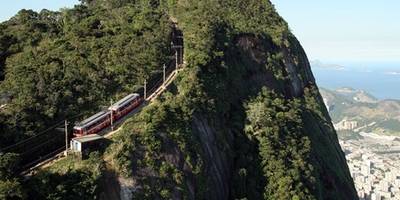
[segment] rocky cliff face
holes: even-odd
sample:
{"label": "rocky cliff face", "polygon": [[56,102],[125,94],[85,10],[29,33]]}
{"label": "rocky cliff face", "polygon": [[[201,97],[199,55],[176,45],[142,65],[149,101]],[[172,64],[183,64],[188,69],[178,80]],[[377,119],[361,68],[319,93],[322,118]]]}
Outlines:
{"label": "rocky cliff face", "polygon": [[[271,199],[277,197],[284,199],[357,199],[356,192],[342,151],[328,114],[314,80],[307,57],[300,44],[291,33],[280,29],[278,25],[286,26],[268,1],[261,1],[243,8],[235,3],[218,3],[212,2],[213,6],[207,7],[205,2],[178,1],[179,3],[170,5],[184,34],[186,67],[166,94],[125,125],[123,130],[115,140],[125,142],[116,142],[111,147],[112,161],[118,172],[134,180],[134,197],[149,199]],[[260,29],[253,24],[254,17],[266,20]],[[250,120],[251,112],[259,112],[260,124]],[[246,9],[256,8],[252,16],[248,16]],[[271,24],[277,26],[270,29]],[[260,109],[250,109],[259,106]],[[190,2],[198,6],[191,6]]]}
{"label": "rocky cliff face", "polygon": [[[238,127],[232,126],[232,121],[240,122],[242,120],[235,120],[236,115],[240,116],[241,104],[247,99],[263,87],[267,87],[277,91],[281,90],[286,98],[304,98],[304,91],[310,88],[317,88],[306,56],[300,45],[295,38],[291,38],[292,44],[291,48],[285,47],[281,48],[270,46],[273,42],[247,35],[238,37],[236,41],[236,57],[227,57],[227,63],[236,63],[239,68],[245,68],[247,72],[238,74],[234,79],[229,81],[222,90],[230,93],[230,97],[216,100],[230,102],[223,121],[218,123],[219,131],[208,123],[209,118],[205,116],[194,117],[193,122],[195,133],[200,139],[200,143],[205,154],[206,165],[209,169],[208,173],[211,180],[209,184],[213,188],[208,199],[229,199],[235,196],[232,189],[236,186],[231,182],[235,180],[235,171],[239,167],[237,161],[237,143],[244,143],[242,124]],[[314,185],[315,189],[314,197],[321,199],[337,198],[342,199],[357,199],[352,180],[349,173],[345,159],[329,117],[318,92],[314,91],[312,95],[316,100],[319,106],[315,112],[321,112],[321,116],[312,112],[303,112],[303,125],[307,131],[306,136],[310,139],[312,148],[310,159],[317,172],[315,172],[318,185]],[[280,65],[280,70],[288,76],[287,80],[277,80],[273,72],[263,69],[267,62],[265,55],[274,52],[284,52]],[[224,134],[224,141],[216,140],[220,134]],[[220,146],[226,147],[221,151]],[[257,145],[248,141],[250,145]],[[239,81],[234,85],[233,81]],[[257,164],[256,162],[247,165]]]}

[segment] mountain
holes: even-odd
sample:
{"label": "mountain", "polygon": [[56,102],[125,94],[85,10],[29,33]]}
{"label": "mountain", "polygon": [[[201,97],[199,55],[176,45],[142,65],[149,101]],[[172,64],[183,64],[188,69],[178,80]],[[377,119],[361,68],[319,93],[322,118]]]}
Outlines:
{"label": "mountain", "polygon": [[[22,11],[14,18],[2,24],[8,31],[5,35],[19,41],[7,48],[5,77],[2,91],[13,97],[4,116],[9,116],[16,111],[21,112],[22,127],[14,127],[18,118],[13,118],[3,125],[4,129],[16,131],[44,127],[50,120],[65,117],[66,113],[75,114],[80,111],[91,112],[101,105],[106,105],[108,95],[118,96],[138,88],[144,79],[158,73],[157,69],[171,54],[169,34],[171,21],[176,21],[184,36],[184,67],[173,83],[163,95],[125,123],[117,133],[86,160],[82,161],[70,156],[42,170],[24,182],[13,175],[7,175],[0,183],[14,181],[14,188],[18,188],[32,199],[74,199],[74,194],[86,198],[97,197],[106,199],[107,195],[118,193],[125,199],[357,199],[357,194],[334,128],[317,87],[305,52],[282,18],[278,15],[270,1],[263,0],[255,1],[155,1],[151,0],[133,1],[116,1],[85,0],[75,8],[45,15]],[[49,23],[47,16],[53,16]]]}
{"label": "mountain", "polygon": [[400,135],[400,100],[379,100],[366,92],[361,90],[357,90],[350,88],[341,88],[334,91],[322,88],[320,90],[334,122],[337,123],[343,120],[352,121],[356,121],[358,127],[354,129],[358,132],[372,132],[387,135]]}
{"label": "mountain", "polygon": [[[344,87],[334,90],[329,90],[324,88],[320,88],[320,92],[322,96],[324,99],[325,103],[328,107],[337,106],[340,104],[345,105],[345,104],[360,103],[369,103],[371,104],[378,103],[378,99],[373,96],[365,91],[361,90],[356,90],[352,88],[348,87]],[[334,118],[334,121],[336,121],[336,118]]]}
{"label": "mountain", "polygon": [[344,87],[345,88],[340,88],[334,91],[337,92],[337,93],[357,102],[364,103],[377,103],[378,101],[378,99],[373,96],[365,91],[361,90],[356,90],[352,88],[348,88]]}
{"label": "mountain", "polygon": [[326,68],[338,70],[345,70],[346,68],[344,66],[335,64],[328,64],[324,63],[319,60],[313,60],[309,62],[311,63],[310,64],[312,68]]}

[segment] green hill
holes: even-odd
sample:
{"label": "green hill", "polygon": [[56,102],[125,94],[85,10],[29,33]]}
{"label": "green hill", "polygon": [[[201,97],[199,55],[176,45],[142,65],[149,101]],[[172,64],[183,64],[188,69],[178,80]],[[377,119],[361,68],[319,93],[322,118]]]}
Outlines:
{"label": "green hill", "polygon": [[356,131],[372,132],[387,135],[400,135],[400,101],[387,99],[388,100],[379,100],[364,91],[360,91],[352,89],[340,89],[334,91],[322,88],[321,93],[330,108],[330,114],[334,122],[337,123],[345,119],[352,121],[357,121],[359,127]]}
{"label": "green hill", "polygon": [[[285,21],[279,16],[270,1],[265,0],[253,1],[175,0],[167,1],[91,0],[68,10],[43,15],[22,10],[16,17],[2,24],[2,37],[15,38],[15,48],[8,47],[5,54],[5,78],[1,85],[2,92],[12,95],[9,109],[2,113],[4,121],[2,128],[12,135],[28,130],[38,130],[52,120],[83,111],[89,112],[107,104],[108,96],[117,96],[139,87],[143,79],[157,73],[157,67],[165,61],[170,53],[168,36],[171,19],[176,20],[184,36],[185,68],[160,99],[146,107],[137,115],[124,124],[121,131],[116,134],[102,156],[97,153],[91,156],[89,161],[64,160],[49,169],[45,169],[19,188],[32,198],[45,199],[71,199],[70,192],[82,192],[81,188],[87,188],[89,196],[102,196],[113,188],[119,188],[126,196],[136,199],[358,199],[345,159],[329,116],[317,88],[306,56],[300,44],[290,31]],[[102,182],[100,174],[107,174],[112,169],[120,179],[130,180],[126,184],[114,185],[119,180]],[[94,165],[101,158],[107,162],[106,167]],[[41,22],[54,14],[53,22]],[[6,176],[1,183],[11,180],[13,176]],[[11,113],[21,113],[13,118]],[[26,122],[19,126],[18,120]]]}

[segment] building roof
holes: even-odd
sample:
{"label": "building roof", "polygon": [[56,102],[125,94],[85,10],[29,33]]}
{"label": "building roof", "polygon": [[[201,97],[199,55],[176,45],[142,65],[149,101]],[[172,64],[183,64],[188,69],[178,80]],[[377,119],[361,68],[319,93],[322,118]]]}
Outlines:
{"label": "building roof", "polygon": [[117,102],[111,106],[110,105],[109,110],[116,110],[121,107],[125,105],[129,102],[136,98],[138,98],[140,95],[136,93],[131,93],[133,94],[130,94]]}
{"label": "building roof", "polygon": [[103,137],[97,134],[89,134],[91,135],[87,135],[80,137],[73,138],[72,140],[82,143],[90,142],[93,141],[101,139],[103,139]]}

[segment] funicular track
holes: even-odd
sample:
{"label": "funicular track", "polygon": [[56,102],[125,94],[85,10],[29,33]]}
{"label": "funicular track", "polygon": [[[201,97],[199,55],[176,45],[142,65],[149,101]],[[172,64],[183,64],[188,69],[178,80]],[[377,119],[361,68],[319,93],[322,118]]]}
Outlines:
{"label": "funicular track", "polygon": [[[69,124],[64,124],[64,120],[56,123],[50,127],[36,135],[10,146],[0,149],[0,153],[5,153],[10,152],[19,154],[20,158],[20,166],[19,173],[24,175],[63,156],[67,148],[66,145],[65,128],[67,128],[68,135],[67,142],[72,136],[72,128],[75,122],[83,116],[83,113],[75,116],[68,118]],[[181,31],[177,28],[176,24],[174,24],[172,36],[172,48],[175,53],[174,58],[169,61],[165,67],[165,72],[158,76],[153,77],[148,81],[146,93],[143,88],[142,88],[134,92],[141,94],[143,98],[146,94],[146,97],[142,103],[142,104],[132,111],[125,117],[114,123],[117,125],[121,124],[128,118],[136,113],[149,103],[156,98],[172,83],[176,76],[183,66],[183,36]],[[108,137],[115,133],[109,128],[101,132],[101,135]]]}

